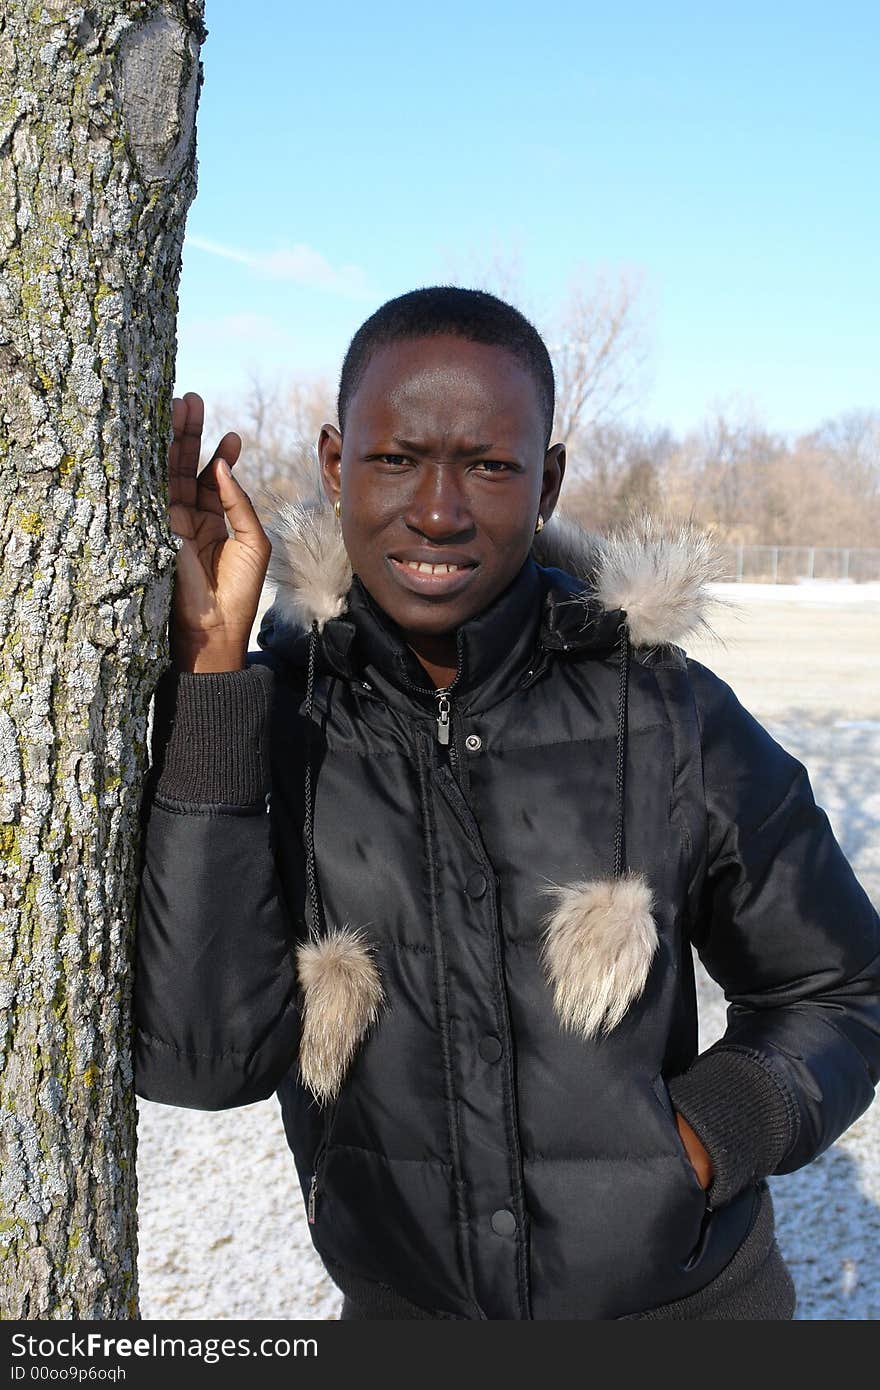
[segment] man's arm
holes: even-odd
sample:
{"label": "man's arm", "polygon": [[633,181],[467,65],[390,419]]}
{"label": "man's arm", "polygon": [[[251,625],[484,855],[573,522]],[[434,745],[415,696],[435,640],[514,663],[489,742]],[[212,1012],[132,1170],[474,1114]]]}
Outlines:
{"label": "man's arm", "polygon": [[140,881],[135,972],[135,1089],[147,1099],[208,1109],[238,1106],[270,1095],[293,1059],[298,1042],[291,932],[273,856],[267,738],[276,678],[267,655],[247,651],[272,548],[250,499],[231,472],[242,447],[237,432],[224,434],[206,468],[199,470],[205,403],[195,391],[172,401],[173,438],[168,451],[168,523],[179,539],[170,624],[172,667],[162,675],[155,693],[152,766],[142,799]]}
{"label": "man's arm", "polygon": [[276,676],[263,653],[251,653],[243,670],[209,673],[168,670],[157,685],[153,731],[154,760],[143,800],[141,872],[136,940],[134,1065],[136,1093],[149,1100],[211,1110],[243,1105],[270,1096],[297,1056],[298,1024],[292,930],[274,861],[267,737]]}
{"label": "man's arm", "polygon": [[707,970],[724,989],[729,1004],[726,1034],[668,1086],[674,1104],[702,1141],[715,1168],[709,1198],[719,1206],[756,1178],[798,1170],[828,1147],[870,1105],[880,1073],[880,920],[837,842],[824,811],[816,805],[806,770],[743,708],[727,685],[699,663],[687,660],[700,722],[706,814],[707,855],[692,940]]}

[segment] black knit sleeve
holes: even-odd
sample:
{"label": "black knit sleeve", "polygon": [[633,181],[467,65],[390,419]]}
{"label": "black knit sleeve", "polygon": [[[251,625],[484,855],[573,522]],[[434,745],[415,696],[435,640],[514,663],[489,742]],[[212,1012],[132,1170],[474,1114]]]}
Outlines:
{"label": "black knit sleeve", "polygon": [[293,935],[275,859],[272,829],[268,739],[277,681],[273,669],[255,653],[246,670],[220,673],[165,673],[156,691],[153,733],[154,760],[144,799],[135,963],[135,1090],[146,1099],[202,1109],[222,1109],[269,1097],[295,1059],[298,1041]]}

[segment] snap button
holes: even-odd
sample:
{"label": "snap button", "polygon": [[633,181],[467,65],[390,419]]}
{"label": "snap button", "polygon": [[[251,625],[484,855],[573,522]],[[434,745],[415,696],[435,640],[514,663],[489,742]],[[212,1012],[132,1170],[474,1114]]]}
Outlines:
{"label": "snap button", "polygon": [[476,899],[480,898],[485,894],[488,884],[485,874],[478,870],[470,874],[466,882],[465,889],[468,895],[472,898]]}
{"label": "snap button", "polygon": [[514,1234],[516,1230],[516,1221],[512,1212],[507,1209],[501,1209],[492,1214],[491,1220],[491,1227],[495,1233],[504,1236],[509,1236]]}
{"label": "snap button", "polygon": [[478,1045],[478,1050],[480,1055],[486,1062],[493,1063],[497,1062],[500,1058],[502,1054],[502,1046],[499,1039],[493,1035],[485,1035],[480,1041]]}
{"label": "snap button", "polygon": [[472,752],[476,752],[480,750],[482,746],[482,740],[480,736],[476,734],[469,734],[465,740],[465,745],[468,751]]}

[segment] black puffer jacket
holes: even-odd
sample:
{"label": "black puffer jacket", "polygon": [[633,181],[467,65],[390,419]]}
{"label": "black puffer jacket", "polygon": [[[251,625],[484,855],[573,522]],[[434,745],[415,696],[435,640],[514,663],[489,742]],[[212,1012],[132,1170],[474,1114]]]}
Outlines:
{"label": "black puffer jacket", "polygon": [[[270,574],[280,585],[246,672],[162,676],[154,715],[154,764],[146,792],[136,982],[136,1090],[150,1100],[214,1110],[278,1094],[316,1245],[333,1279],[357,1304],[388,1316],[481,1319],[791,1317],[794,1291],[775,1244],[767,1175],[797,1170],[825,1149],[868,1107],[880,1071],[879,922],[813,797],[806,772],[741,706],[727,685],[674,644],[702,622],[707,545],[687,532],[664,540],[649,523],[616,542],[595,540],[554,519],[508,591],[459,630],[459,670],[447,696],[435,691],[398,631],[351,574],[333,514],[281,505],[263,521],[274,543]],[[699,1057],[691,942],[730,1000],[726,1036]],[[704,1194],[674,1125],[674,1106],[687,1117],[712,1156],[716,1177]]]}

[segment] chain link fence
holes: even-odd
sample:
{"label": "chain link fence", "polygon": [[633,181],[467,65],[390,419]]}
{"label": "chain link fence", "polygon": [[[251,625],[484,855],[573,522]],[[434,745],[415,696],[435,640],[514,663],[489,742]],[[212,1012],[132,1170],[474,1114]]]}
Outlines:
{"label": "chain link fence", "polygon": [[728,580],[736,582],[793,583],[805,580],[838,580],[860,583],[880,581],[880,548],[860,548],[754,545],[724,546],[729,562]]}

